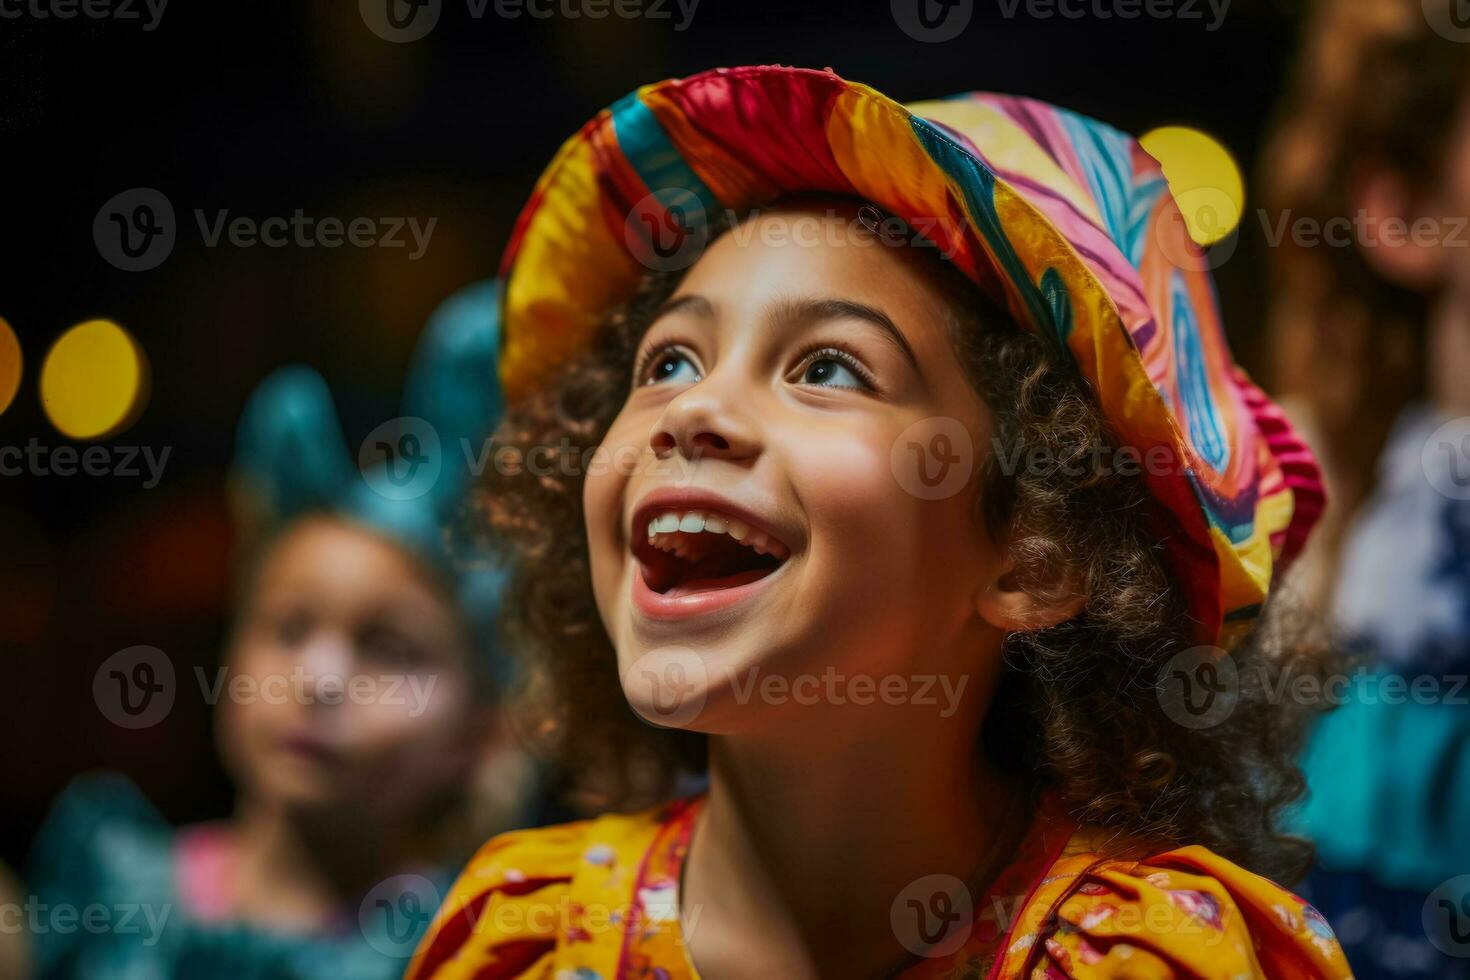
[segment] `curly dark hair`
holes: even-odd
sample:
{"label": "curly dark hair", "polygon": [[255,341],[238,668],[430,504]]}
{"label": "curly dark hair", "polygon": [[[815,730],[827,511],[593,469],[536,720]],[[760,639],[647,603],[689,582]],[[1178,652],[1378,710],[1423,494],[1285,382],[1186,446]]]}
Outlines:
{"label": "curly dark hair", "polygon": [[[953,347],[992,414],[995,450],[980,467],[977,518],[1009,539],[1022,586],[1035,594],[1078,588],[1087,596],[1084,612],[1055,627],[1007,637],[1002,678],[979,741],[995,762],[1034,789],[1058,792],[1079,820],[1116,831],[1116,840],[1156,849],[1199,843],[1248,868],[1287,883],[1298,879],[1311,859],[1311,845],[1278,830],[1280,811],[1303,792],[1303,779],[1293,760],[1311,709],[1271,697],[1283,676],[1323,673],[1326,654],[1281,596],[1272,597],[1255,631],[1230,652],[1239,680],[1238,697],[1227,720],[1210,727],[1187,727],[1171,720],[1160,694],[1160,670],[1194,642],[1181,588],[1164,563],[1155,507],[1139,476],[1082,464],[1100,446],[1116,446],[1088,385],[1057,341],[1023,329],[932,249],[908,248],[906,254],[925,253],[932,278],[951,302]],[[512,556],[511,587],[504,603],[506,642],[526,663],[519,700],[524,727],[567,772],[584,806],[601,809],[642,807],[667,797],[678,775],[704,767],[706,735],[649,726],[624,701],[613,650],[594,601],[582,507],[583,466],[556,475],[502,467],[488,474],[474,495],[472,513],[493,547]],[[491,452],[560,445],[584,453],[598,447],[630,391],[635,349],[682,275],[654,272],[628,302],[609,314],[586,353],[506,416]],[[1018,448],[1059,465],[1005,467]]]}

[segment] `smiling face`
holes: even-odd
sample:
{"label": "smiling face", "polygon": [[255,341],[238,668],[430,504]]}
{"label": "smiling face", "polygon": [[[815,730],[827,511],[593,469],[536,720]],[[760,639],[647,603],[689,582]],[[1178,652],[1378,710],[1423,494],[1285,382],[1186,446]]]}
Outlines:
{"label": "smiling face", "polygon": [[[796,708],[854,706],[855,692],[923,674],[970,679],[970,693],[983,699],[997,667],[1003,629],[993,598],[1008,561],[978,518],[976,477],[933,493],[931,483],[906,478],[902,461],[942,475],[952,455],[964,466],[989,443],[989,411],[966,377],[950,341],[954,316],[928,256],[866,240],[793,235],[793,222],[834,219],[826,205],[770,211],[716,240],[692,268],[642,339],[629,396],[601,444],[608,458],[638,463],[594,470],[585,482],[584,501],[594,589],[629,701],[649,721],[715,733],[772,730]],[[761,684],[774,675],[792,696],[766,697]],[[856,215],[855,206],[835,210],[842,222]]]}

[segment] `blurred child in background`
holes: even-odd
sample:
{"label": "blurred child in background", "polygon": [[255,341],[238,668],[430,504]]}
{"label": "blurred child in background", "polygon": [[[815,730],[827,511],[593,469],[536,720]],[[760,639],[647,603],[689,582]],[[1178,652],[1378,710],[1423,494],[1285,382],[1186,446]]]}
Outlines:
{"label": "blurred child in background", "polygon": [[[1453,19],[1455,0],[1321,0],[1304,24],[1305,48],[1262,168],[1268,223],[1287,232],[1270,254],[1274,386],[1319,451],[1334,505],[1326,526],[1299,566],[1304,583],[1344,637],[1375,665],[1348,688],[1347,703],[1318,727],[1305,763],[1311,791],[1300,826],[1318,844],[1318,865],[1308,893],[1335,925],[1359,977],[1470,976],[1470,963],[1444,955],[1470,956],[1470,921],[1451,923],[1452,910],[1470,911],[1470,892],[1449,882],[1470,869],[1470,712],[1463,683],[1470,667],[1470,368],[1470,33]],[[1417,678],[1419,694],[1402,693]]]}
{"label": "blurred child in background", "polygon": [[460,554],[448,532],[469,474],[467,454],[501,411],[495,368],[497,286],[489,282],[454,296],[431,321],[412,366],[403,405],[411,435],[394,434],[393,455],[361,474],[349,454],[324,380],[306,367],[284,368],[259,385],[240,422],[236,473],[246,554],[216,721],[220,752],[239,792],[231,818],[175,830],[120,776],[84,778],[67,789],[37,839],[30,891],[48,906],[135,908],[134,930],[37,929],[33,939],[38,970],[45,977],[397,977],[467,845],[517,818],[528,776],[494,705],[506,671],[490,630],[499,591],[499,571]]}

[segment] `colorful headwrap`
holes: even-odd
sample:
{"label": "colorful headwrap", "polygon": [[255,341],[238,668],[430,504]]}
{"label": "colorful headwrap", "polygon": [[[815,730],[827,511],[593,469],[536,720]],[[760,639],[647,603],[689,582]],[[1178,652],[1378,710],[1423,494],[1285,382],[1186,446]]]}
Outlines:
{"label": "colorful headwrap", "polygon": [[491,280],[461,290],[437,308],[421,337],[406,381],[401,417],[374,431],[355,458],[349,450],[328,386],[318,372],[301,365],[279,369],[260,383],[247,404],[238,427],[234,478],[248,523],[267,533],[310,513],[330,513],[355,521],[399,544],[450,582],[484,659],[488,677],[504,684],[510,661],[494,648],[494,625],[504,572],[486,557],[467,555],[453,534],[476,461],[485,459],[483,443],[503,412],[503,400],[495,369],[500,342],[500,284]]}
{"label": "colorful headwrap", "polygon": [[1119,441],[1140,455],[1170,563],[1188,595],[1199,643],[1230,647],[1258,615],[1274,574],[1295,556],[1325,503],[1317,464],[1280,413],[1232,361],[1206,262],[1191,241],[1158,163],[1131,138],[1101,123],[1035,100],[975,92],[905,107],[873,89],[825,71],[767,66],[720,69],[645,86],[598,114],[564,144],[537,184],[504,258],[502,383],[512,401],[537,388],[555,368],[589,344],[605,311],[631,295],[643,275],[669,253],[654,236],[673,226],[696,237],[711,216],[766,204],[794,194],[837,194],[873,202],[924,235],[1027,328],[1053,336],[1070,351]]}

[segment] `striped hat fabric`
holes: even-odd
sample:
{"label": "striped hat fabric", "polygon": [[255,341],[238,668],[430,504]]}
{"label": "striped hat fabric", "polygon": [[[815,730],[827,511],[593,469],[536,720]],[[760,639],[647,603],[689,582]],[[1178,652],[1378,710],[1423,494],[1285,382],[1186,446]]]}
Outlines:
{"label": "striped hat fabric", "polygon": [[1134,139],[1101,123],[1039,101],[981,92],[905,105],[831,72],[773,65],[719,69],[644,86],[594,117],[563,145],[534,188],[503,259],[501,381],[512,404],[547,382],[554,370],[591,344],[606,312],[630,296],[648,270],[693,261],[661,238],[663,229],[677,228],[687,243],[713,215],[765,205],[795,194],[835,194],[870,202],[907,222],[1028,329],[1047,333],[1064,345],[1091,386],[1119,444],[1134,452],[1157,507],[1159,532],[1172,569],[1185,589],[1198,643],[1230,648],[1256,619],[1272,581],[1300,549],[1325,503],[1317,463],[1278,410],[1235,364],[1227,344],[1206,259],[1192,242],[1159,165]]}

